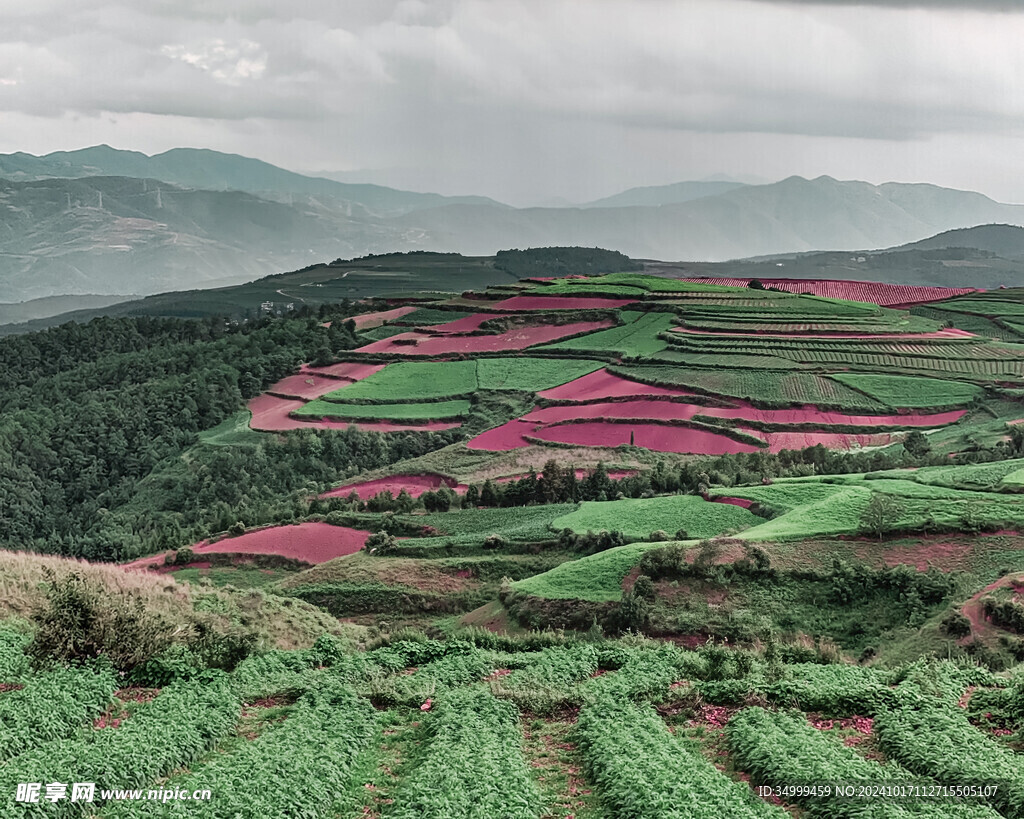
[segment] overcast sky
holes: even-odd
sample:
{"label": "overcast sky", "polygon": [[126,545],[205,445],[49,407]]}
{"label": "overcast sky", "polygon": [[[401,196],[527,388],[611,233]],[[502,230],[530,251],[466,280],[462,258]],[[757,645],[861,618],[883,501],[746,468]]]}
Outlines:
{"label": "overcast sky", "polygon": [[761,0],[153,0],[0,0],[0,152],[44,153],[101,143],[153,153],[179,146],[206,147],[249,155],[298,170],[372,170],[375,181],[416,189],[485,194],[516,204],[597,198],[625,188],[723,174],[772,180],[794,175],[924,182],[979,190],[1004,201],[1024,202],[1024,0],[821,2]]}

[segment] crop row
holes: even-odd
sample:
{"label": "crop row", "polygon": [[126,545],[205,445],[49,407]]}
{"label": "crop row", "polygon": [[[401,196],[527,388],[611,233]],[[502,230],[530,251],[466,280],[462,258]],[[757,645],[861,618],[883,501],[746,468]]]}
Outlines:
{"label": "crop row", "polygon": [[373,702],[389,705],[419,706],[427,700],[439,696],[453,688],[479,681],[484,678],[494,666],[489,652],[474,650],[468,653],[447,656],[424,665],[410,674],[403,674],[373,681],[368,689]]}
{"label": "crop row", "polygon": [[665,366],[609,367],[610,372],[643,383],[667,387],[684,387],[700,393],[745,399],[762,406],[788,406],[794,403],[813,404],[820,407],[835,407],[847,410],[878,411],[887,406],[843,384],[829,378],[810,373],[790,373],[693,369]]}
{"label": "crop row", "polygon": [[737,705],[754,698],[762,697],[770,702],[820,713],[828,717],[871,716],[884,707],[895,703],[898,695],[889,683],[889,674],[867,667],[840,665],[795,664],[785,666],[785,676],[776,680],[753,678],[699,682],[696,688],[705,700],[722,705]]}
{"label": "crop row", "polygon": [[426,725],[427,739],[421,760],[401,785],[388,816],[392,819],[468,819],[472,817],[501,817],[505,819],[538,819],[542,810],[541,799],[523,755],[518,709],[510,703],[496,699],[484,687],[475,687],[452,692],[438,702]]}
{"label": "crop row", "polygon": [[0,695],[0,762],[25,751],[43,742],[71,736],[86,723],[101,714],[111,701],[116,685],[112,670],[77,669],[60,669],[28,678],[26,688]]}
{"label": "crop row", "polygon": [[[244,816],[279,817],[330,817],[351,776],[360,754],[368,748],[375,733],[375,713],[371,705],[337,682],[307,692],[282,724],[272,727],[254,740],[240,746],[237,751],[217,755],[193,772],[172,779],[162,787],[193,791],[209,789],[213,798],[198,811],[203,819],[233,819]],[[170,802],[166,804],[127,801],[116,803],[103,815],[109,819],[132,819],[195,816],[197,811],[189,802]]]}
{"label": "crop row", "polygon": [[[896,765],[882,765],[864,758],[855,750],[809,725],[801,713],[770,712],[760,708],[748,708],[730,720],[726,729],[730,748],[737,765],[751,775],[754,781],[768,785],[782,784],[806,787],[848,785],[868,787],[919,781]],[[808,790],[787,798],[804,805],[808,816],[824,819],[841,819],[866,816],[872,819],[909,819],[915,817],[974,819],[997,819],[997,814],[983,806],[965,804],[957,805],[934,801],[838,798],[834,792],[826,793]]]}
{"label": "crop row", "polygon": [[[58,740],[38,744],[0,766],[0,794],[15,795],[18,783],[95,783],[98,800],[100,789],[140,788],[180,767],[191,763],[233,728],[239,715],[240,702],[231,689],[227,675],[209,672],[207,679],[173,684],[165,688],[157,698],[142,706],[118,727],[87,731],[70,740]],[[51,804],[44,801],[25,804],[18,816],[65,817],[80,815],[81,803],[66,799]]]}
{"label": "crop row", "polygon": [[593,675],[599,667],[599,652],[592,644],[543,650],[524,667],[514,670],[510,674],[498,677],[490,682],[491,691],[497,697],[510,700],[535,713],[548,713],[567,703],[579,704],[581,694],[577,684]]}
{"label": "crop row", "polygon": [[587,776],[597,787],[603,801],[619,819],[713,819],[752,819],[783,816],[782,812],[757,799],[747,786],[730,780],[688,745],[669,732],[663,722],[649,706],[640,706],[609,696],[603,696],[581,710],[576,727]]}
{"label": "crop row", "polygon": [[436,420],[458,419],[466,416],[470,410],[470,402],[466,400],[444,400],[431,402],[367,405],[341,404],[321,399],[316,399],[293,411],[293,416],[305,418],[335,418],[343,420]]}
{"label": "crop row", "polygon": [[0,630],[0,683],[20,683],[29,673],[29,662],[24,650],[29,640],[26,636],[14,631]]}
{"label": "crop row", "polygon": [[991,802],[1004,816],[1019,819],[1024,816],[1024,776],[1018,755],[976,729],[959,709],[918,702],[880,712],[875,721],[875,729],[881,746],[888,755],[916,773],[929,776],[941,782],[953,785],[994,782],[998,783],[998,789]]}

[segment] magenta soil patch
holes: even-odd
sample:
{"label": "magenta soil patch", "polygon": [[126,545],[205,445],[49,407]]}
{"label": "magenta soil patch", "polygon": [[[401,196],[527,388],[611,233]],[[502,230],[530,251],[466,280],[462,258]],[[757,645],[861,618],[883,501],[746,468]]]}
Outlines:
{"label": "magenta soil patch", "polygon": [[751,338],[786,341],[792,341],[794,334],[805,340],[828,340],[843,339],[899,341],[915,341],[933,339],[951,339],[978,338],[975,334],[955,328],[948,328],[933,332],[913,333],[872,334],[847,332],[820,332],[810,331],[783,335],[751,331],[745,332],[730,330],[711,330],[681,327],[672,327],[671,332],[689,335],[699,335],[723,337]]}
{"label": "magenta soil patch", "polygon": [[[383,369],[387,365],[356,362],[342,362],[322,367],[316,367],[309,365],[304,365],[300,371],[300,375],[308,373],[315,375],[325,376],[348,381],[356,381],[361,380]],[[338,387],[343,386],[338,383]]]}
{"label": "magenta soil patch", "polygon": [[[861,281],[780,279],[761,279],[763,285],[792,293],[810,293],[820,297],[868,302],[884,306],[896,306],[921,304],[951,298],[958,295],[976,292],[976,288],[949,288],[893,284]],[[682,281],[736,287],[747,287],[750,280],[745,278],[687,278]]]}
{"label": "magenta soil patch", "polygon": [[[200,555],[208,553],[227,554],[257,554],[276,555],[297,559],[313,565],[361,551],[369,532],[317,522],[306,522],[295,525],[274,526],[250,531],[236,537],[226,538],[213,542],[203,541],[192,547],[194,553]],[[144,568],[163,565],[165,555],[161,554],[126,563],[124,568]]]}
{"label": "magenta soil patch", "polygon": [[695,394],[685,390],[649,385],[627,379],[601,369],[559,386],[537,393],[541,397],[552,400],[565,401],[588,401],[609,398],[637,396],[653,396],[682,397]]}
{"label": "magenta soil patch", "polygon": [[656,400],[638,400],[632,401],[547,407],[530,412],[522,420],[538,424],[549,424],[569,421],[580,418],[620,418],[644,420],[686,420],[705,408],[696,405]]}
{"label": "magenta soil patch", "polygon": [[637,300],[593,297],[529,296],[524,295],[509,298],[490,305],[492,309],[508,312],[545,310],[577,310],[618,309]]}
{"label": "magenta soil patch", "polygon": [[[613,480],[618,480],[638,475],[640,471],[633,469],[613,469],[607,471],[608,477]],[[521,474],[499,477],[493,481],[497,483],[506,483],[528,477],[530,473],[519,473]],[[576,480],[582,480],[587,478],[595,471],[591,469],[575,469],[574,473]],[[540,471],[534,474],[540,475]]]}
{"label": "magenta soil patch", "polygon": [[[847,450],[859,448],[885,446],[892,443],[892,437],[889,433],[857,434],[818,432],[777,432],[763,434],[769,445],[769,452],[775,454],[785,449],[792,450],[802,449],[820,444],[828,449],[839,450]],[[743,432],[753,432],[748,429]]]}
{"label": "magenta soil patch", "polygon": [[765,423],[792,425],[811,424],[824,427],[833,426],[889,427],[893,426],[938,427],[956,422],[966,414],[966,410],[929,414],[917,414],[913,413],[878,416],[849,415],[841,413],[822,410],[812,405],[786,409],[759,409],[748,405],[740,408],[701,407],[698,414],[713,417],[753,421]]}
{"label": "magenta soil patch", "polygon": [[250,427],[255,430],[264,431],[284,431],[300,428],[307,425],[289,416],[289,413],[304,406],[306,402],[302,400],[281,398],[265,393],[250,400],[247,406],[251,413]]}
{"label": "magenta soil patch", "polygon": [[468,442],[466,448],[490,451],[507,451],[531,445],[522,435],[527,434],[532,434],[535,429],[536,425],[518,420],[512,420],[501,426],[485,431]]}
{"label": "magenta soil patch", "polygon": [[632,433],[634,445],[655,451],[714,455],[753,452],[759,448],[710,431],[679,426],[663,425],[652,423],[609,423],[593,421],[583,423],[546,427],[528,434],[540,440],[585,446],[612,447],[630,443]]}
{"label": "magenta soil patch", "polygon": [[464,491],[467,487],[450,478],[436,474],[413,475],[395,475],[379,479],[354,483],[332,489],[322,494],[320,498],[345,497],[354,492],[364,501],[381,492],[390,491],[396,497],[404,488],[412,497],[418,497],[427,491],[433,491],[445,486],[458,491]]}
{"label": "magenta soil patch", "polygon": [[433,335],[417,332],[405,333],[364,346],[357,352],[384,353],[424,356],[446,355],[459,353],[498,352],[517,350],[611,327],[611,321],[594,321],[557,325],[545,325],[516,328],[501,334],[471,336],[449,335]]}
{"label": "magenta soil patch", "polygon": [[307,372],[285,377],[268,388],[268,392],[278,396],[310,400],[317,398],[343,387],[348,383],[337,378],[316,374],[312,372]]}
{"label": "magenta soil patch", "polygon": [[711,499],[712,502],[723,503],[749,509],[753,504],[755,502],[749,499],[734,497],[716,497]]}
{"label": "magenta soil patch", "polygon": [[323,419],[313,422],[299,422],[306,426],[314,426],[327,429],[343,429],[353,425],[364,431],[389,432],[416,431],[441,431],[459,427],[462,423],[458,422],[426,421],[415,423],[411,422],[406,423],[383,421],[361,421],[357,422],[335,419]]}
{"label": "magenta soil patch", "polygon": [[474,332],[480,330],[480,324],[488,320],[496,318],[495,314],[485,313],[478,313],[439,325],[434,325],[429,328],[431,333],[442,334],[464,334]]}
{"label": "magenta soil patch", "polygon": [[413,312],[418,309],[416,306],[408,305],[389,310],[363,314],[351,317],[357,330],[363,330],[378,327],[389,321],[399,318]]}

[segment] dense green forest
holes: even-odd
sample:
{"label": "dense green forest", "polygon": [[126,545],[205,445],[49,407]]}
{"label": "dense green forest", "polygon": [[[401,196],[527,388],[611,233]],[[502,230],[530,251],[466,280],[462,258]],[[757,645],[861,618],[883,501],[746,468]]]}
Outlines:
{"label": "dense green forest", "polygon": [[[289,494],[318,481],[325,484],[347,470],[371,468],[425,452],[450,442],[444,434],[416,433],[390,437],[354,430],[254,437],[245,448],[195,447],[198,433],[223,421],[271,383],[296,369],[301,362],[323,358],[358,345],[350,323],[341,320],[353,311],[349,304],[296,318],[232,324],[222,319],[192,320],[145,318],[98,319],[83,325],[73,324],[0,340],[0,378],[6,386],[0,398],[0,546],[108,560],[136,556],[164,546],[181,545],[245,516],[247,523],[286,518],[293,501]],[[334,319],[330,328],[321,325],[324,317]]]}

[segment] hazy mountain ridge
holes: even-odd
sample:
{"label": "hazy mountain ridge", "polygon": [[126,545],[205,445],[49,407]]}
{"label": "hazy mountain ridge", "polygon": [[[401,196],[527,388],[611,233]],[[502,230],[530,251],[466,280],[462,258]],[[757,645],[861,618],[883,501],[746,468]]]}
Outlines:
{"label": "hazy mountain ridge", "polygon": [[[155,156],[101,147],[37,157],[25,154],[0,155],[0,303],[62,294],[127,292],[143,294],[231,284],[332,259],[417,249],[487,256],[511,247],[585,246],[615,249],[635,258],[706,262],[824,251],[846,252],[899,247],[947,231],[994,223],[1024,224],[1024,206],[998,203],[981,194],[924,184],[885,184],[792,177],[765,186],[713,181],[634,189],[583,207],[512,208],[481,197],[454,198],[400,191],[373,185],[350,185],[296,174],[257,160],[205,150],[177,149]],[[611,206],[644,198],[651,201],[707,193],[724,185],[728,189],[687,201],[650,205]],[[1000,281],[1015,271],[999,268],[991,275]],[[105,168],[121,176],[94,176]],[[222,189],[246,186],[260,193]],[[176,178],[184,189],[157,178]]]}
{"label": "hazy mountain ridge", "polygon": [[703,180],[701,181],[685,181],[667,185],[636,187],[611,196],[579,204],[579,208],[649,206],[659,206],[669,204],[677,204],[717,195],[748,186],[744,183],[728,181]]}
{"label": "hazy mountain ridge", "polygon": [[404,249],[410,244],[383,221],[351,217],[312,198],[300,198],[293,206],[234,191],[186,190],[153,180],[118,177],[90,177],[19,182],[0,180],[0,301],[12,302],[54,295],[117,292],[144,294],[245,281],[331,258],[359,255],[384,247]]}
{"label": "hazy mountain ridge", "polygon": [[77,178],[93,176],[119,176],[156,179],[179,186],[212,190],[234,190],[257,194],[307,194],[330,197],[347,210],[349,215],[392,216],[420,209],[455,203],[500,205],[484,196],[447,197],[439,194],[409,192],[372,184],[352,184],[295,173],[257,159],[205,149],[179,148],[151,156],[138,152],[121,150],[102,145],[69,152],[56,152],[42,156],[21,153],[0,155],[0,176],[25,181],[49,178]]}
{"label": "hazy mountain ridge", "polygon": [[636,258],[718,261],[762,255],[818,250],[852,250],[887,247],[925,238],[945,230],[994,222],[1024,222],[1024,206],[1000,204],[980,194],[927,185],[890,183],[879,187],[862,182],[842,182],[825,176],[814,180],[792,177],[769,185],[744,187],[681,204],[652,207],[500,210],[453,205],[399,217],[395,222],[420,228],[440,246],[472,255],[490,254],[502,245],[523,247],[561,244],[609,247]]}

